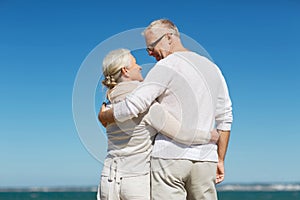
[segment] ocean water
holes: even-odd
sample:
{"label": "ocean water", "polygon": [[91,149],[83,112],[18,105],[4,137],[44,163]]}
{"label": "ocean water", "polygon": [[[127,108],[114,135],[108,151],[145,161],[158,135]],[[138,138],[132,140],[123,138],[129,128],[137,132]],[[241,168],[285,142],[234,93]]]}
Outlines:
{"label": "ocean water", "polygon": [[[0,192],[0,200],[96,200],[96,192]],[[249,191],[245,192],[239,191],[221,191],[223,192],[218,192],[218,196],[219,200],[300,200],[300,191],[272,191],[268,192],[258,191]]]}
{"label": "ocean water", "polygon": [[221,200],[300,200],[300,191],[253,191],[245,191],[247,192],[239,191],[221,191],[223,192],[218,192],[218,199]]}
{"label": "ocean water", "polygon": [[0,192],[0,200],[96,200],[96,192]]}

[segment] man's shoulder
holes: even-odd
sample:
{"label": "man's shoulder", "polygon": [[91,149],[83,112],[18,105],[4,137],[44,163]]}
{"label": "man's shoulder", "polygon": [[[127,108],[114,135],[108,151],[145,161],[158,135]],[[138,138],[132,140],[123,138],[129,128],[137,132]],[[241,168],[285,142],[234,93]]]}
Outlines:
{"label": "man's shoulder", "polygon": [[176,52],[174,53],[173,53],[169,55],[163,59],[162,59],[155,64],[158,66],[168,66],[173,65],[181,61],[185,56],[180,54],[181,53]]}
{"label": "man's shoulder", "polygon": [[171,54],[165,58],[157,62],[157,64],[171,63],[175,61],[186,60],[194,60],[192,59],[201,60],[210,60],[210,59],[204,56],[192,51],[184,51],[180,52],[175,52]]}

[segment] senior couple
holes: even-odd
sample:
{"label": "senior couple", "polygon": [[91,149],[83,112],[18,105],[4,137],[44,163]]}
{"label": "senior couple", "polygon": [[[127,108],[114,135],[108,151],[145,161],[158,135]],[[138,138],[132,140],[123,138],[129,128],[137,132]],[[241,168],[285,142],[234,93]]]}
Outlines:
{"label": "senior couple", "polygon": [[102,83],[108,88],[107,97],[111,103],[110,105],[103,104],[98,117],[100,121],[106,128],[108,139],[108,153],[104,163],[97,195],[97,199],[106,200],[110,199],[117,200],[169,200],[199,200],[204,199],[211,200],[218,199],[215,184],[224,181],[224,161],[229,139],[232,120],[232,106],[225,80],[219,68],[208,59],[187,49],[182,45],[178,28],[169,20],[161,19],[152,22],[143,32],[149,55],[155,57],[158,62],[149,72],[144,81],[141,72],[141,68],[128,49],[118,49],[110,52],[103,60],[103,74],[105,78]]}

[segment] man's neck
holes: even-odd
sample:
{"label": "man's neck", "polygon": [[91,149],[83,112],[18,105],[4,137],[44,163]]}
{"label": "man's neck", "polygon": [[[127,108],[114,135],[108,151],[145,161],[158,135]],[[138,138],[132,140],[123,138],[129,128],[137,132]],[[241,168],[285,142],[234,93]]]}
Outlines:
{"label": "man's neck", "polygon": [[180,43],[180,44],[175,45],[173,49],[172,48],[172,53],[177,52],[188,51],[190,51],[186,48]]}

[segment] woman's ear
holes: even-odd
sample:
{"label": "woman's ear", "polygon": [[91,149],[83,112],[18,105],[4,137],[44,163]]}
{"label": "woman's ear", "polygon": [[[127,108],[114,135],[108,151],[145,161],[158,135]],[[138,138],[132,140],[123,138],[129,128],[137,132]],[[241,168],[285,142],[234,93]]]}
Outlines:
{"label": "woman's ear", "polygon": [[122,76],[124,76],[128,78],[129,77],[127,72],[128,72],[127,68],[126,67],[122,67],[121,70]]}

